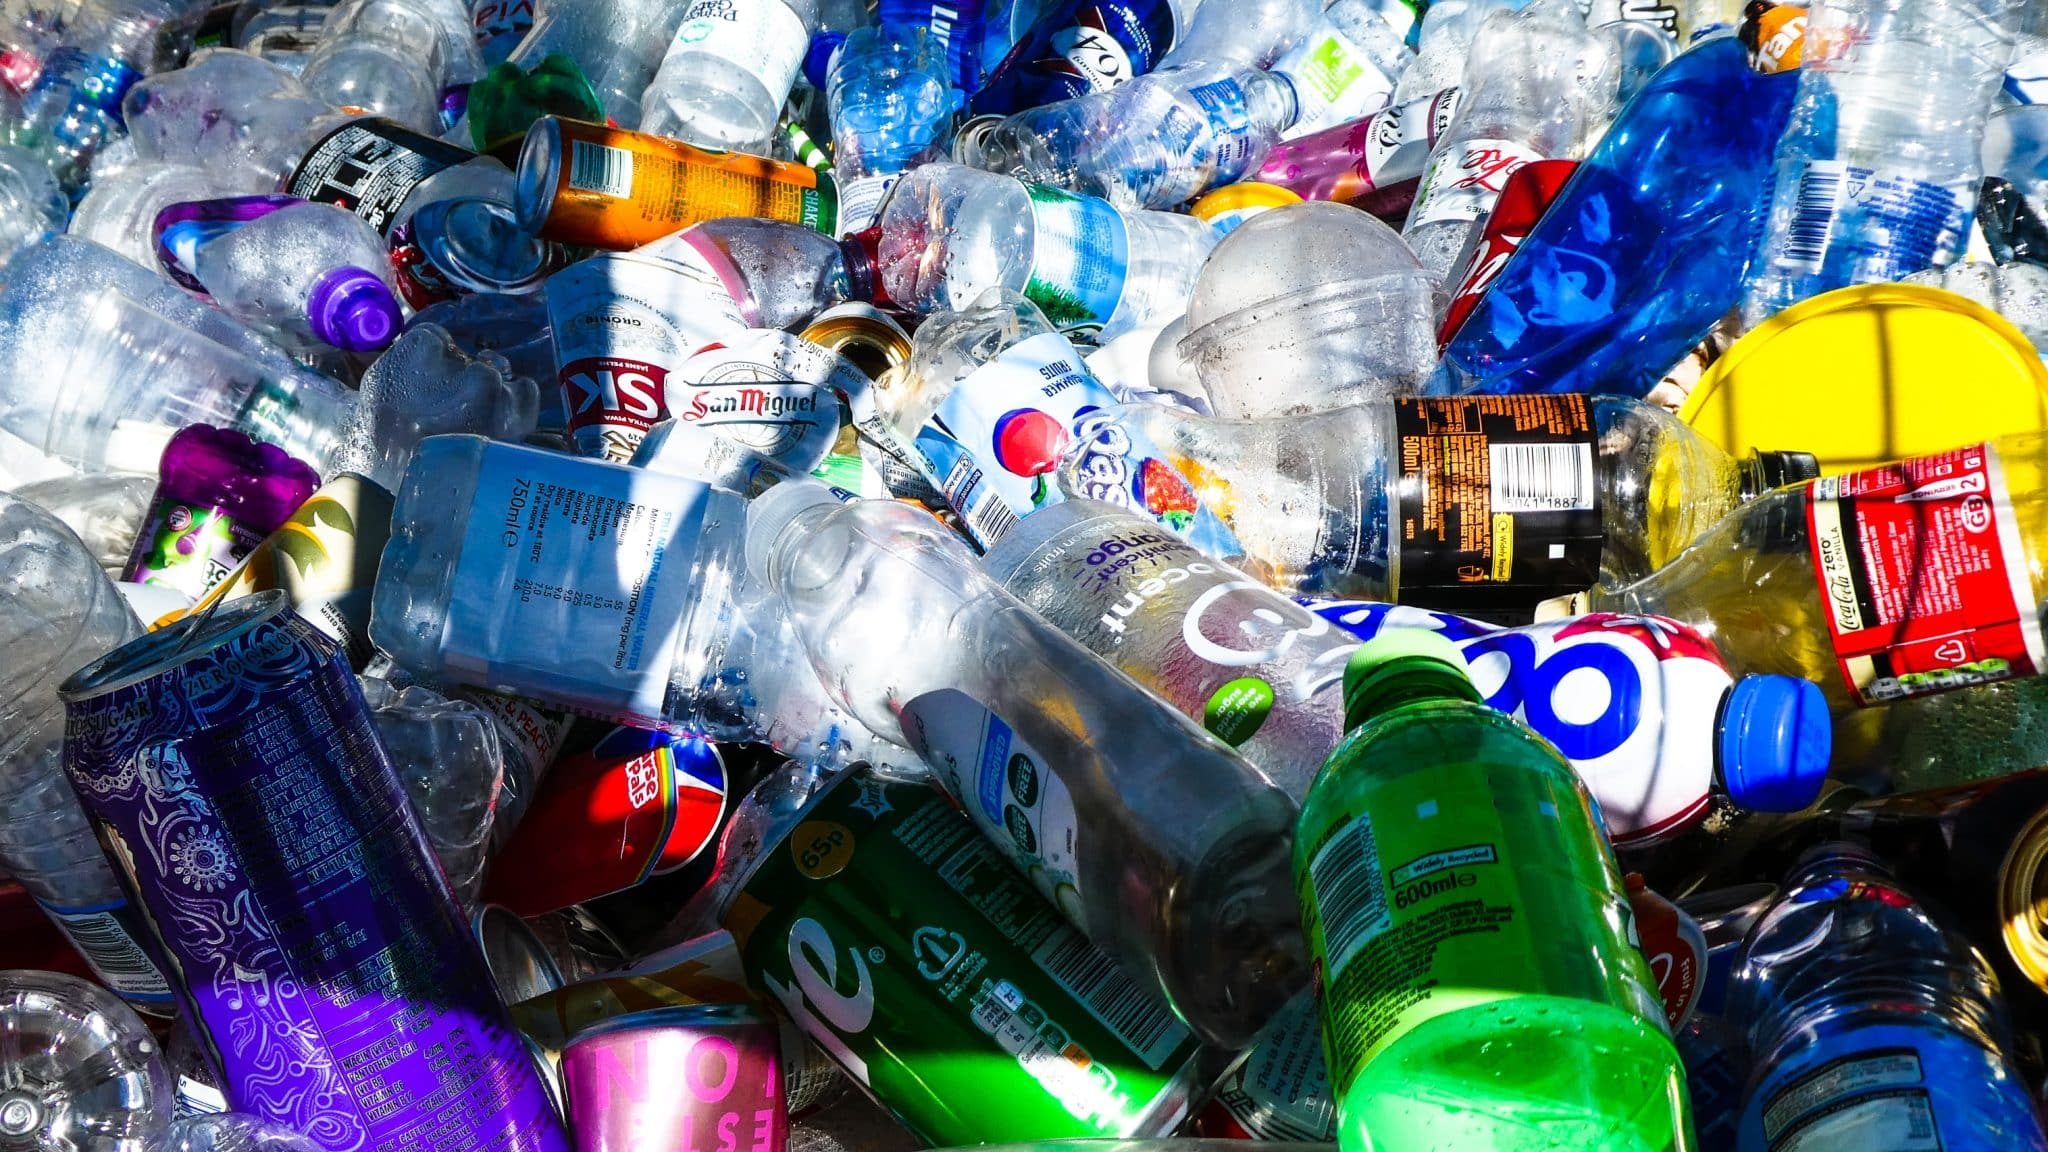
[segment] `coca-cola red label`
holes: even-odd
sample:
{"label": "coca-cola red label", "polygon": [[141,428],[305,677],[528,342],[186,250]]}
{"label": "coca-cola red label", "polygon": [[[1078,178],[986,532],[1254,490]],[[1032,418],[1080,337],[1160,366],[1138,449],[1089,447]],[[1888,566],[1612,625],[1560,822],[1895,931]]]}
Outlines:
{"label": "coca-cola red label", "polygon": [[2044,667],[2043,640],[2020,534],[1995,447],[1985,443],[1812,483],[1807,515],[1811,553],[1837,664],[1850,693],[1859,704],[1870,705],[1971,685],[2036,674]]}

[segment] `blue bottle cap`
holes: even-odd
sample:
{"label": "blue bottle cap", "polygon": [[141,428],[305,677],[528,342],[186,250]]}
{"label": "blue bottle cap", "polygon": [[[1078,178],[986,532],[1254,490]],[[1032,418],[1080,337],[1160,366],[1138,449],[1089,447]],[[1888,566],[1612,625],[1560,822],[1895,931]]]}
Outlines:
{"label": "blue bottle cap", "polygon": [[375,274],[359,267],[345,266],[323,275],[310,292],[305,310],[313,334],[325,343],[350,352],[367,353],[380,351],[395,341],[402,324],[401,308],[391,289]]}
{"label": "blue bottle cap", "polygon": [[1717,752],[1722,783],[1731,799],[1746,810],[1796,813],[1817,800],[1829,765],[1831,750],[1831,722],[1824,697],[1817,685],[1802,679],[1776,675],[1753,675],[1740,678],[1725,700],[1719,726]]}
{"label": "blue bottle cap", "polygon": [[848,37],[844,31],[829,30],[819,33],[811,39],[802,64],[802,72],[809,85],[823,94],[827,89],[833,56]]}

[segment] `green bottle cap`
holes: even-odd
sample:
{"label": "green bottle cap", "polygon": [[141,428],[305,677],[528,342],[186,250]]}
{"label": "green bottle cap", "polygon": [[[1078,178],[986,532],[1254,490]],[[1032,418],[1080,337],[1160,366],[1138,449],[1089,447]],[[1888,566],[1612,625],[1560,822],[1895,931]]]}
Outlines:
{"label": "green bottle cap", "polygon": [[1455,644],[1434,631],[1404,628],[1387,630],[1359,647],[1347,662],[1344,679],[1347,730],[1402,705],[1424,699],[1452,698],[1477,703],[1483,699],[1469,678],[1466,662]]}

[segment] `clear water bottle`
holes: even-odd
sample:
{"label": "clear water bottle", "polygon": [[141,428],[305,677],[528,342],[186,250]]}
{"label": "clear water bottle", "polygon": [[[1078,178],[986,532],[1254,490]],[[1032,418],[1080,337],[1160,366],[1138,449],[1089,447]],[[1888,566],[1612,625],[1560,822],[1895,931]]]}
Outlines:
{"label": "clear water bottle", "polygon": [[67,190],[82,188],[97,151],[123,134],[122,103],[130,88],[142,77],[181,59],[189,49],[196,4],[189,0],[93,0],[65,25],[61,47],[49,55],[7,131],[7,141],[37,153]]}
{"label": "clear water bottle", "polygon": [[1966,250],[1983,163],[1980,149],[1987,115],[2013,47],[2020,0],[1818,0],[1807,19],[1804,54],[1791,124],[1779,144],[1769,215],[1741,305],[1744,321],[1752,325],[1812,295],[1853,284],[1890,281],[1959,259]]}
{"label": "clear water bottle", "polygon": [[1241,0],[1195,8],[1192,19],[1157,66],[1162,69],[1201,64],[1227,69],[1266,68],[1299,47],[1316,26],[1324,8],[1319,0]]}
{"label": "clear water bottle", "polygon": [[48,169],[33,153],[10,145],[0,145],[0,264],[19,251],[65,229],[70,213],[69,200]]}
{"label": "clear water bottle", "polygon": [[879,279],[891,302],[919,312],[966,308],[993,287],[1022,293],[1062,330],[1099,331],[1103,339],[1170,320],[1181,312],[1216,235],[1204,223],[1180,214],[1122,210],[1101,199],[960,165],[935,163],[907,172],[882,209],[878,247]]}
{"label": "clear water bottle", "polygon": [[132,88],[120,106],[139,160],[204,167],[242,192],[271,192],[289,175],[309,141],[306,132],[329,130],[338,119],[333,106],[309,93],[293,74],[265,59],[241,51],[216,49],[199,53],[187,67],[145,78]]}
{"label": "clear water bottle", "polygon": [[1520,10],[1528,0],[1436,0],[1428,5],[1419,24],[1413,31],[1417,45],[1417,59],[1402,75],[1391,102],[1397,105],[1406,104],[1462,83],[1473,43],[1487,17],[1495,12]]}
{"label": "clear water bottle", "polygon": [[[417,131],[438,133],[441,120],[441,91],[450,63],[445,57],[439,22],[418,0],[349,0],[330,13],[318,46],[306,61],[299,77],[308,90],[335,106],[361,110],[398,121]],[[474,47],[465,36],[460,45],[474,54]]]}
{"label": "clear water bottle", "polygon": [[641,99],[640,131],[672,137],[698,146],[767,155],[779,116],[798,76],[818,18],[817,0],[693,0],[686,10],[661,65]]}
{"label": "clear water bottle", "polygon": [[1873,856],[1849,845],[1828,845],[1809,857],[1789,876],[1784,892],[1746,938],[1730,994],[1730,1019],[1747,1022],[1746,1038],[1752,1071],[1740,1123],[1740,1152],[1796,1147],[1804,1152],[1863,1152],[1873,1148],[1963,1147],[2037,1151],[2048,1146],[2025,1084],[2011,1064],[2008,1023],[1995,976],[1969,942],[1938,923]]}
{"label": "clear water bottle", "polygon": [[1199,65],[1148,74],[1114,88],[1029,109],[994,123],[969,124],[955,143],[955,157],[973,166],[1106,199],[1123,207],[1171,209],[1212,187],[1232,183],[1255,171],[1282,132],[1296,121],[1300,110],[1294,85],[1282,73]]}
{"label": "clear water bottle", "polygon": [[66,1152],[155,1152],[172,1118],[171,1081],[158,1044],[140,1019],[106,991],[77,978],[49,972],[15,970],[0,972],[0,1086],[0,1148],[62,1150]]}
{"label": "clear water bottle", "polygon": [[273,211],[199,245],[192,271],[218,305],[233,316],[302,345],[314,341],[350,352],[373,353],[388,347],[399,333],[403,318],[385,245],[374,227],[354,214],[326,203],[298,203]]}
{"label": "clear water bottle", "polygon": [[1393,13],[1409,14],[1405,6],[1380,0],[1336,0],[1295,47],[1271,66],[1291,80],[1302,110],[1294,125],[1281,134],[1288,140],[1370,115],[1388,106],[1398,82],[1417,57],[1403,40],[1407,28],[1398,26]]}
{"label": "clear water bottle", "polygon": [[146,161],[126,166],[117,172],[95,179],[73,213],[66,233],[103,245],[131,261],[148,267],[155,263],[154,223],[159,212],[173,204],[218,198],[240,190],[233,179],[220,172],[181,163]]}
{"label": "clear water bottle", "polygon": [[162,1146],[162,1152],[320,1152],[320,1145],[291,1129],[247,1113],[231,1112],[180,1118],[172,1123]]}
{"label": "clear water bottle", "polygon": [[841,501],[817,481],[798,480],[769,489],[748,509],[747,570],[781,597],[813,665],[850,713],[885,737],[915,749],[988,838],[1093,941],[1153,984],[1197,1032],[1223,1046],[1243,1047],[1303,981],[1284,848],[1295,805],[1257,769],[1024,606],[981,571],[968,545],[923,511],[895,501]]}
{"label": "clear water bottle", "polygon": [[869,227],[898,174],[940,157],[951,138],[953,117],[961,99],[948,80],[948,61],[944,46],[924,28],[914,25],[886,24],[849,33],[833,57],[826,83],[839,201],[839,234],[843,236]]}
{"label": "clear water bottle", "polygon": [[421,685],[398,687],[383,679],[359,677],[371,716],[454,893],[464,908],[473,908],[479,892],[505,774],[505,763],[493,717],[475,704],[444,697]]}

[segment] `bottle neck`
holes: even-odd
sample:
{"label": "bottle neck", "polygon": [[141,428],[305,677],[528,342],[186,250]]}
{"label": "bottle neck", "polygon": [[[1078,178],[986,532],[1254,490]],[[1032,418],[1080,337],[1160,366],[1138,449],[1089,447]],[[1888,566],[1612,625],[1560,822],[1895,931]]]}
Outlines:
{"label": "bottle neck", "polygon": [[895,304],[889,297],[879,275],[879,244],[882,229],[877,225],[851,235],[838,243],[850,299],[863,301],[882,307],[891,307]]}
{"label": "bottle neck", "polygon": [[1345,728],[1349,731],[1390,712],[1413,704],[1450,700],[1477,704],[1484,700],[1465,672],[1454,666],[1434,660],[1412,660],[1384,666],[1347,685]]}

